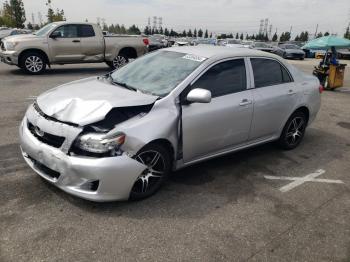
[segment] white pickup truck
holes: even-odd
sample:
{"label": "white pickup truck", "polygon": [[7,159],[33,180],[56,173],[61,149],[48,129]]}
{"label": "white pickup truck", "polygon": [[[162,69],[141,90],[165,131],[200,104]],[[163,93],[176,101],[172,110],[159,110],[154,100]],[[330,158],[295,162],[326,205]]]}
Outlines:
{"label": "white pickup truck", "polygon": [[10,36],[3,39],[0,44],[0,60],[5,63],[12,65],[16,65],[30,74],[39,74],[45,71],[46,67],[55,64],[95,63],[104,62],[114,69],[121,67],[131,59],[137,58],[147,52],[148,39],[140,36],[118,35],[114,35],[104,36],[102,30],[98,25],[89,23],[78,23],[56,22],[47,25],[33,34]]}

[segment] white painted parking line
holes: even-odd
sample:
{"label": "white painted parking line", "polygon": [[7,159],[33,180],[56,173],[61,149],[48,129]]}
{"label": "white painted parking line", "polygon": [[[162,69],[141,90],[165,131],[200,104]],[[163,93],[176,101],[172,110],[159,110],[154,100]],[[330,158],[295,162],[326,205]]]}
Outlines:
{"label": "white painted parking line", "polygon": [[278,180],[285,180],[294,181],[284,186],[279,189],[281,192],[287,192],[294,188],[303,184],[306,182],[311,182],[330,183],[343,184],[344,182],[340,180],[325,179],[321,179],[315,178],[325,173],[325,170],[321,169],[320,169],[315,172],[307,175],[303,177],[293,177],[273,176],[265,176],[264,175],[265,179]]}

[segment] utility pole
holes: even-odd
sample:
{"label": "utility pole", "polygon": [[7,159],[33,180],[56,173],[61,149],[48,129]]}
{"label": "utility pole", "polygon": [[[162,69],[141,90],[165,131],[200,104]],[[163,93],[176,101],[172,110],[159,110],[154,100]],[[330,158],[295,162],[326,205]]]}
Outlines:
{"label": "utility pole", "polygon": [[259,33],[261,36],[263,29],[264,23],[264,19],[261,19],[260,22]]}
{"label": "utility pole", "polygon": [[316,38],[318,29],[318,25],[317,23],[316,28],[314,38]]}

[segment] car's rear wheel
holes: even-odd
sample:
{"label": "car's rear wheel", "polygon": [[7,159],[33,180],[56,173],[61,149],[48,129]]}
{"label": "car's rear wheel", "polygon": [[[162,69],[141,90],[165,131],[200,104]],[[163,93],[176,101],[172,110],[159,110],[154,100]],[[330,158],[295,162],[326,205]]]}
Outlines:
{"label": "car's rear wheel", "polygon": [[110,66],[112,70],[118,69],[127,64],[129,61],[128,57],[124,54],[119,54],[112,60],[114,61],[110,61],[106,62],[108,66]]}
{"label": "car's rear wheel", "polygon": [[147,167],[139,176],[136,180],[132,188],[130,195],[130,200],[140,200],[148,197],[152,195],[157,192],[167,178],[171,170],[171,157],[169,152],[166,148],[159,144],[149,144],[139,151],[134,159],[147,166]]}
{"label": "car's rear wheel", "polygon": [[43,73],[46,69],[46,62],[44,56],[39,53],[35,52],[28,52],[21,57],[19,65],[25,72],[30,74],[37,75]]}
{"label": "car's rear wheel", "polygon": [[289,118],[283,130],[278,142],[281,147],[287,150],[293,149],[297,147],[300,143],[304,137],[305,131],[307,124],[307,119],[305,114],[301,111],[297,111]]}

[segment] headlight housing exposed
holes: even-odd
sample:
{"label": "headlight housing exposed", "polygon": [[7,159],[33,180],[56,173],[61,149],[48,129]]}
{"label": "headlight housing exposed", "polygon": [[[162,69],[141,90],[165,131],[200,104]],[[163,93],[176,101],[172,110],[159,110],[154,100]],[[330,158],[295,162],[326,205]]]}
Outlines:
{"label": "headlight housing exposed", "polygon": [[111,153],[111,155],[114,155],[114,152],[119,149],[119,148],[125,141],[126,135],[123,133],[117,133],[116,135],[110,136],[107,137],[106,134],[102,133],[86,133],[81,135],[80,135],[76,140],[74,145],[80,149],[81,150],[92,153],[99,154]]}

